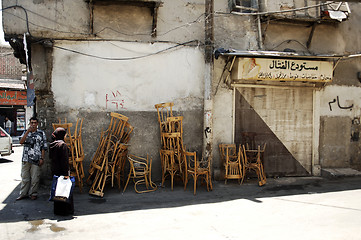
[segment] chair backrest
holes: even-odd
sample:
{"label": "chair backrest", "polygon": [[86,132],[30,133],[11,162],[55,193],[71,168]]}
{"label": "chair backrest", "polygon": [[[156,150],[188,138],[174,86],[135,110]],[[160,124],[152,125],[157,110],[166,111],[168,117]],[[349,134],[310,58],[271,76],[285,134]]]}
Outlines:
{"label": "chair backrest", "polygon": [[111,120],[108,130],[110,134],[115,136],[118,138],[122,136],[124,127],[129,118],[125,116],[118,113],[111,112]]}
{"label": "chair backrest", "polygon": [[142,175],[146,174],[149,170],[150,169],[151,159],[149,161],[149,157],[147,153],[147,158],[140,157],[129,153],[128,158],[131,168],[131,172],[132,170],[135,175]]}
{"label": "chair backrest", "polygon": [[256,148],[255,138],[257,134],[258,133],[252,132],[242,132],[241,135],[242,138],[241,143],[243,145],[245,145],[246,149],[253,150],[251,149],[255,150]]}
{"label": "chair backrest", "polygon": [[175,161],[175,152],[172,150],[168,150],[162,149],[160,150],[161,164],[163,169],[166,170],[172,168],[174,168],[176,166]]}
{"label": "chair backrest", "polygon": [[237,158],[236,144],[219,144],[219,147],[221,159],[223,162],[230,161],[238,159]]}
{"label": "chair backrest", "polygon": [[161,139],[162,149],[175,151],[180,152],[184,150],[183,142],[180,133],[161,133]]}
{"label": "chair backrest", "polygon": [[81,119],[78,118],[76,123],[74,132],[73,136],[76,138],[81,136],[82,128],[83,120],[85,119],[81,118]]}
{"label": "chair backrest", "polygon": [[167,118],[169,117],[173,117],[173,113],[172,108],[174,105],[174,103],[172,102],[167,102],[169,103],[164,103],[156,104],[155,107],[157,110],[159,126],[160,126],[160,132],[169,132],[168,127],[166,123]]}
{"label": "chair backrest", "polygon": [[186,170],[190,170],[195,172],[196,174],[199,163],[197,161],[197,156],[196,152],[190,152],[184,151],[186,152],[183,152],[184,161],[187,168]]}
{"label": "chair backrest", "polygon": [[238,160],[243,167],[245,166],[247,160],[245,154],[243,147],[244,146],[240,144],[239,146],[238,155]]}
{"label": "chair backrest", "polygon": [[168,120],[166,121],[168,125],[168,132],[173,133],[180,133],[182,137],[183,135],[183,116],[178,116],[174,117],[169,117],[165,120]]}
{"label": "chair backrest", "polygon": [[257,150],[251,149],[247,149],[245,145],[242,145],[244,158],[244,163],[245,165],[254,164],[259,164],[260,162],[260,146],[257,147]]}
{"label": "chair backrest", "polygon": [[132,125],[127,122],[125,122],[125,123],[122,135],[120,137],[120,141],[123,143],[127,144],[130,140],[131,133],[133,132],[134,128]]}
{"label": "chair backrest", "polygon": [[155,107],[157,109],[158,115],[158,120],[160,123],[166,121],[167,116],[168,117],[172,117],[173,115],[172,108],[174,105],[174,103],[172,102],[166,102],[168,103],[164,103],[156,104]]}

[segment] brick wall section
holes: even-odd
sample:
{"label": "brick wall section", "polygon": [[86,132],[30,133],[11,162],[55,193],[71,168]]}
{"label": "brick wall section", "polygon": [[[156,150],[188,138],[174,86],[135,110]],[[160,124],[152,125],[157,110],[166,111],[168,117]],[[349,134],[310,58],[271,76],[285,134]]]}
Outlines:
{"label": "brick wall section", "polygon": [[20,80],[23,75],[22,70],[26,68],[26,66],[25,65],[20,63],[18,59],[14,57],[13,52],[13,48],[9,47],[0,46],[0,79],[18,79]]}

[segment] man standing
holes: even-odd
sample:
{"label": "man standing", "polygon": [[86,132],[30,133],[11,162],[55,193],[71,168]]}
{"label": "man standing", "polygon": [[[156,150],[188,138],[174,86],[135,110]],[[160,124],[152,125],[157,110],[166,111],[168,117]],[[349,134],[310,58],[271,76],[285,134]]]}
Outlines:
{"label": "man standing", "polygon": [[35,116],[30,119],[30,127],[23,134],[20,139],[20,144],[24,144],[22,160],[22,164],[21,175],[22,179],[21,183],[20,196],[15,200],[20,200],[29,197],[33,200],[37,200],[37,192],[39,185],[41,171],[41,167],[44,163],[44,156],[47,149],[47,145],[46,138],[44,131],[38,129],[38,120]]}
{"label": "man standing", "polygon": [[4,123],[5,127],[5,131],[10,135],[11,131],[12,122],[10,121],[8,117],[6,117],[5,120],[5,125]]}

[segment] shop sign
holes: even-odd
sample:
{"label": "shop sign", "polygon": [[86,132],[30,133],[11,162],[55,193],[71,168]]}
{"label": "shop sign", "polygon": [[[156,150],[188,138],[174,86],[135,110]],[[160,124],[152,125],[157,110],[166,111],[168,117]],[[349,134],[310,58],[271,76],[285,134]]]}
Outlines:
{"label": "shop sign", "polygon": [[331,62],[323,61],[303,60],[281,59],[253,58],[238,58],[233,70],[232,75],[233,79],[250,80],[258,80],[281,81],[291,81],[314,82],[331,82],[333,75],[333,65]]}
{"label": "shop sign", "polygon": [[26,105],[27,103],[27,95],[25,91],[12,91],[0,90],[0,105]]}

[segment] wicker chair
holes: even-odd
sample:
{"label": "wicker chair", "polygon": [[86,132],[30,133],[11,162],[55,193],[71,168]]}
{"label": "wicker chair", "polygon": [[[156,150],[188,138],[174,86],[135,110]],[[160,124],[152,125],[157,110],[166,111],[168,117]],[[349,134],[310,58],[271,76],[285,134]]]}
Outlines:
{"label": "wicker chair", "polygon": [[[157,188],[156,184],[152,182],[151,177],[151,170],[152,160],[147,154],[147,158],[145,158],[129,154],[128,157],[130,168],[127,181],[124,188],[123,192],[125,191],[129,182],[130,178],[133,178],[134,184],[134,188],[137,193],[142,193],[155,191]],[[139,185],[143,185],[145,186],[145,190],[139,190]]]}

